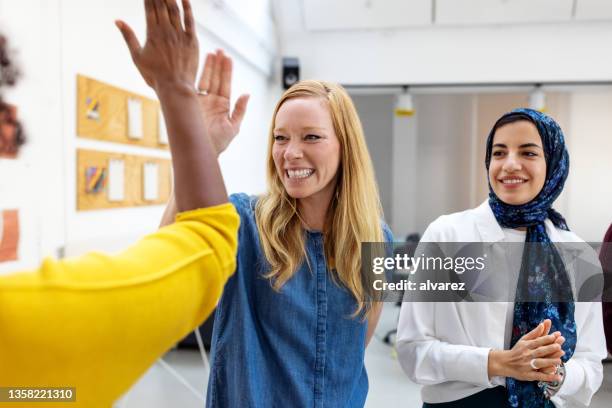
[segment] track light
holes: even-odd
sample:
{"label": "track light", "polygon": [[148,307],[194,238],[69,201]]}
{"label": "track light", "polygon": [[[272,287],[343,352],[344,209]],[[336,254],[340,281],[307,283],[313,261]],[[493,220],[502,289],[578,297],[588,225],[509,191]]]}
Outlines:
{"label": "track light", "polygon": [[409,92],[407,86],[403,86],[402,93],[397,96],[395,108],[395,115],[401,117],[408,117],[413,116],[415,112],[414,107],[412,95]]}
{"label": "track light", "polygon": [[541,90],[541,85],[536,85],[534,89],[529,96],[529,108],[542,112],[546,112],[546,102],[545,95],[542,89]]}

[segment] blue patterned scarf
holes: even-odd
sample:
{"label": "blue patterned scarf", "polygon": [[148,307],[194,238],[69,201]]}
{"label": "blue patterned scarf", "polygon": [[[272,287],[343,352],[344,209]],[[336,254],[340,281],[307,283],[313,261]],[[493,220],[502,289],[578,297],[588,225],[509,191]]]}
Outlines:
{"label": "blue patterned scarf", "polygon": [[[487,141],[485,162],[487,170],[489,169],[494,134],[499,122],[512,116],[517,116],[532,123],[536,126],[542,140],[547,167],[545,184],[539,194],[531,201],[522,205],[510,205],[503,202],[494,194],[489,181],[489,204],[498,222],[502,227],[511,228],[527,227],[526,243],[543,243],[525,245],[515,299],[513,327],[511,341],[511,347],[515,345],[522,336],[532,330],[545,319],[550,319],[552,323],[551,332],[560,331],[565,339],[562,349],[566,352],[562,359],[565,363],[572,357],[576,344],[577,333],[574,317],[574,303],[569,278],[563,262],[547,234],[544,222],[549,217],[555,226],[565,230],[569,229],[563,217],[550,207],[562,191],[569,169],[569,157],[565,145],[562,130],[554,120],[545,114],[529,109],[517,109],[501,117],[489,135]],[[547,400],[535,381],[521,381],[507,377],[506,382],[509,406],[530,408],[541,407],[554,407],[551,401]]]}

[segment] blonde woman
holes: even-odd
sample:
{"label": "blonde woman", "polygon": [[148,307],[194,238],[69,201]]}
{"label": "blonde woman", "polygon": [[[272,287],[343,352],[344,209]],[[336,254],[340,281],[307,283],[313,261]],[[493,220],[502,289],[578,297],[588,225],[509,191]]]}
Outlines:
{"label": "blonde woman", "polygon": [[[381,223],[381,208],[372,166],[359,119],[350,97],[340,85],[317,81],[301,81],[285,92],[276,106],[268,139],[267,181],[269,189],[261,198],[238,193],[229,197],[241,216],[236,274],[227,284],[217,310],[212,342],[211,369],[207,398],[207,407],[265,407],[280,406],[303,407],[360,407],[364,405],[368,388],[368,380],[364,364],[364,352],[378,319],[380,311],[366,277],[360,274],[362,241],[392,241],[391,233]],[[231,61],[219,51],[208,56],[201,82],[203,112],[211,129],[225,127],[228,131],[225,139],[218,138],[216,145],[225,148],[237,131],[244,109],[247,98],[241,97],[233,115],[229,115],[229,82],[231,78]],[[170,204],[166,221],[173,211]]]}

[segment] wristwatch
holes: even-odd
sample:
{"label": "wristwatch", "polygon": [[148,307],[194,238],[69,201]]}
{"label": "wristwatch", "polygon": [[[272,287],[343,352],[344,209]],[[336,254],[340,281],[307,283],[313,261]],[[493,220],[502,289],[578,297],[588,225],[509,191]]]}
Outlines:
{"label": "wristwatch", "polygon": [[559,364],[561,365],[556,366],[555,374],[561,377],[560,381],[544,382],[538,382],[538,386],[542,391],[547,399],[549,399],[555,395],[561,387],[565,379],[566,372],[565,367],[563,363]]}

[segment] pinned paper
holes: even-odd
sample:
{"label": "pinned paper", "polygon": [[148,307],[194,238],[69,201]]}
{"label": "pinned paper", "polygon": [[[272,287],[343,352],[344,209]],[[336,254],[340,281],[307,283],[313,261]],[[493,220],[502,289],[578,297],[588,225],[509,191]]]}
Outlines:
{"label": "pinned paper", "polygon": [[138,99],[132,98],[128,98],[128,137],[131,139],[143,139],[143,125],[142,114],[143,116],[142,107],[142,101]]}
{"label": "pinned paper", "polygon": [[143,191],[144,195],[143,199],[147,201],[154,201],[158,199],[159,195],[158,187],[159,185],[159,167],[157,163],[148,162],[143,164],[144,182],[143,180],[144,187]]}
{"label": "pinned paper", "polygon": [[110,159],[109,164],[108,191],[108,200],[116,202],[119,201],[123,201],[125,198],[124,184],[125,176],[125,164],[123,160],[117,159]]}
{"label": "pinned paper", "polygon": [[19,227],[18,210],[4,210],[1,215],[2,221],[2,225],[0,247],[0,262],[18,260]]}
{"label": "pinned paper", "polygon": [[98,167],[92,166],[86,168],[86,193],[91,194],[95,194],[100,192],[104,189],[106,185],[107,173],[107,169],[104,167]]}
{"label": "pinned paper", "polygon": [[158,127],[159,131],[158,135],[158,140],[159,144],[168,145],[169,141],[168,140],[167,128],[166,127],[165,120],[161,111],[158,115],[159,121],[159,125]]}

